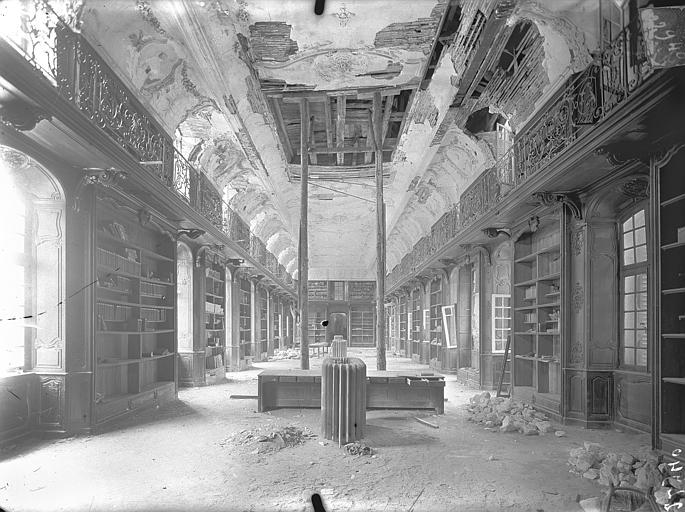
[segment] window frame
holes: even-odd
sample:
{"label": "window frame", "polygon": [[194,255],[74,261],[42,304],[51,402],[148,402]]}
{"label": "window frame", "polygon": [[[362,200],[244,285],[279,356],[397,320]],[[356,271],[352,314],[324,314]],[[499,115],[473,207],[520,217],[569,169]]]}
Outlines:
{"label": "window frame", "polygon": [[[651,302],[649,276],[649,257],[650,249],[649,234],[649,220],[648,203],[640,202],[621,212],[617,225],[619,255],[619,281],[618,285],[619,297],[618,326],[618,369],[643,373],[650,373],[652,364],[650,353],[652,343],[650,339],[650,317],[649,310]],[[645,332],[647,337],[646,347],[638,347],[637,336],[632,347],[625,347],[625,308],[626,298],[625,281],[626,277],[636,276],[644,274],[646,282],[645,292],[647,300],[644,312],[646,316]],[[644,211],[644,221],[646,257],[643,261],[626,264],[624,259],[625,243],[624,223],[637,215],[640,211]],[[634,364],[625,363],[625,349],[632,349],[634,356]],[[636,364],[638,351],[644,351],[646,362],[645,366]],[[635,298],[633,311],[635,315],[643,310],[637,309],[637,299],[638,295],[637,286],[632,293]],[[636,229],[634,222],[630,231],[633,233],[633,242]],[[631,248],[635,249],[636,246],[634,242]],[[636,320],[632,326],[637,325]],[[637,333],[639,329],[633,329]]]}
{"label": "window frame", "polygon": [[[503,339],[504,343],[502,349],[496,349],[496,341],[501,338],[495,337],[498,330],[507,330],[507,336],[511,336],[513,318],[512,317],[512,299],[511,294],[497,294],[493,293],[491,296],[491,353],[496,354],[502,354],[505,352],[506,344],[506,337]],[[496,319],[501,319],[508,320],[509,323],[507,329],[497,328],[496,325]],[[497,317],[496,312],[497,308],[507,308],[509,311],[509,317]],[[504,306],[505,305],[497,306],[497,299],[508,299],[508,305]]]}

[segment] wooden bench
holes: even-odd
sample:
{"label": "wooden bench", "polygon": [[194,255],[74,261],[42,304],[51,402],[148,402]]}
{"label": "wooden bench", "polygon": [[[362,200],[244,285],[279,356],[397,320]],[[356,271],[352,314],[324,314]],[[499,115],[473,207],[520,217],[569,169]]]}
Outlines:
{"label": "wooden bench", "polygon": [[[367,409],[432,409],[438,414],[444,414],[444,377],[439,375],[431,375],[414,372],[369,371],[367,375]],[[319,370],[263,370],[258,377],[258,408],[260,412],[280,408],[321,408],[321,375]]]}

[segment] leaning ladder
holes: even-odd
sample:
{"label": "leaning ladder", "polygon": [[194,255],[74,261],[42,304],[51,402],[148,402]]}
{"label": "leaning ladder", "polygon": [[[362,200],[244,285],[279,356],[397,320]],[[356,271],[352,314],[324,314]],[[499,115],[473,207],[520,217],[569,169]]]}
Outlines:
{"label": "leaning ladder", "polygon": [[[503,362],[498,384],[496,397],[501,397],[506,395],[502,394],[502,388],[506,383],[507,389],[506,398],[511,397],[511,382],[510,359],[510,353],[511,335],[508,335],[506,342]],[[508,382],[504,383],[505,374],[509,376]]]}

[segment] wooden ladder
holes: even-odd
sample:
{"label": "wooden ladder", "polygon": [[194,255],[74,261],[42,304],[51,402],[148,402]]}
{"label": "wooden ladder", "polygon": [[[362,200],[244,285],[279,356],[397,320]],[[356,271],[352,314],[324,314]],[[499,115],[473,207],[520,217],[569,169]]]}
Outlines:
{"label": "wooden ladder", "polygon": [[[505,397],[509,398],[511,395],[511,372],[508,365],[510,369],[510,353],[511,335],[509,335],[506,342],[503,362],[498,384],[496,397]],[[507,394],[505,395],[502,394],[502,389],[503,385],[507,385]],[[504,382],[505,375],[508,375],[508,379],[507,382]]]}

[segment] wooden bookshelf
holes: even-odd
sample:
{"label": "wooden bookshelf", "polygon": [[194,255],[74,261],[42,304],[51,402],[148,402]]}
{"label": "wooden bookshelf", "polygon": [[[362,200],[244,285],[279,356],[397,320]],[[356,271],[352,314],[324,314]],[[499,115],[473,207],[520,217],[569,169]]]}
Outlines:
{"label": "wooden bookshelf", "polygon": [[309,343],[320,343],[326,341],[326,327],[321,324],[326,318],[326,306],[310,306],[308,313],[308,339]]}
{"label": "wooden bookshelf", "polygon": [[239,329],[240,359],[251,356],[251,308],[251,285],[248,279],[241,278],[240,281]]}
{"label": "wooden bookshelf", "polygon": [[658,324],[657,339],[659,404],[659,438],[662,449],[669,452],[677,448],[682,448],[685,437],[685,183],[682,178],[682,169],[685,164],[685,152],[681,149],[667,164],[655,172],[656,189],[655,224],[658,228],[655,238],[658,274],[656,312]]}
{"label": "wooden bookshelf", "polygon": [[542,404],[558,404],[561,399],[561,299],[562,295],[561,264],[561,231],[558,217],[553,216],[543,221],[536,232],[525,235],[514,244],[514,291],[513,295],[514,317],[512,350],[514,370],[514,394],[525,400],[533,399]]}
{"label": "wooden bookshelf", "polygon": [[138,402],[151,405],[162,391],[175,395],[177,389],[175,307],[175,243],[154,229],[142,225],[129,208],[118,207],[110,197],[110,201],[98,200],[95,217],[95,249],[94,348],[95,368],[94,421],[98,424],[126,413]]}
{"label": "wooden bookshelf", "polygon": [[205,353],[205,383],[212,383],[225,377],[226,316],[225,309],[225,267],[208,259],[205,264]]}
{"label": "wooden bookshelf", "polygon": [[351,306],[350,311],[350,346],[373,346],[374,342],[374,314],[372,306]]}

